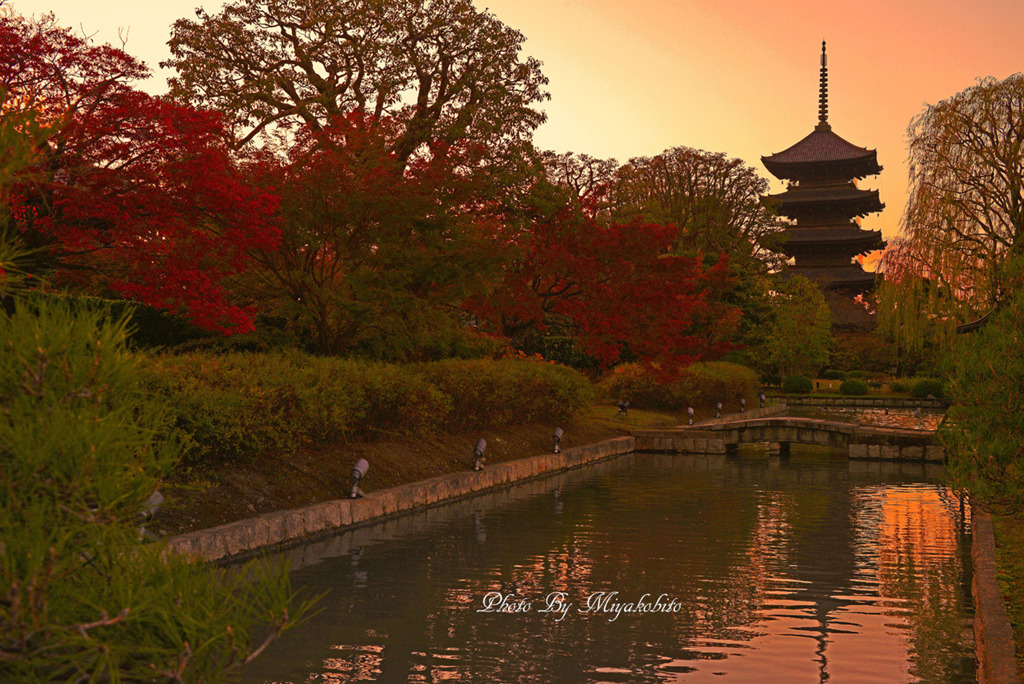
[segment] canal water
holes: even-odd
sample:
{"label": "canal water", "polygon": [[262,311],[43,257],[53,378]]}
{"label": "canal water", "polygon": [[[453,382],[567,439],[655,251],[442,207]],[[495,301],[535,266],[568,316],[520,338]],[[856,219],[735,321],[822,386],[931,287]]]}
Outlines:
{"label": "canal water", "polygon": [[291,553],[301,566],[293,571],[293,584],[307,594],[325,593],[319,613],[278,641],[243,674],[246,682],[720,682],[974,682],[976,666],[971,630],[969,518],[954,495],[939,484],[936,465],[853,462],[832,453],[794,445],[790,459],[769,458],[763,449],[747,448],[738,456],[634,455],[330,539]]}

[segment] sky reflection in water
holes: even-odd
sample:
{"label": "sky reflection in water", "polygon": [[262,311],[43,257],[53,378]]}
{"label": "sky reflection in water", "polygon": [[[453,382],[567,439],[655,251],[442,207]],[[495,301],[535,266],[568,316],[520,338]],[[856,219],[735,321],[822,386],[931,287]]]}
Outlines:
{"label": "sky reflection in water", "polygon": [[[740,682],[969,682],[975,677],[966,548],[969,543],[969,521],[962,518],[957,497],[933,483],[936,468],[907,464],[852,462],[795,447],[788,463],[746,449],[739,457],[635,456],[590,475],[580,472],[508,496],[461,503],[449,516],[441,509],[397,535],[395,523],[363,532],[351,545],[357,550],[295,571],[294,583],[316,593],[330,588],[321,613],[283,639],[245,675],[248,682],[696,682],[723,679]],[[617,592],[612,601],[627,604],[664,595],[678,605],[678,613],[581,612],[595,592]],[[506,597],[519,612],[481,612],[490,591]],[[551,592],[561,592],[572,606],[563,617],[542,611]]]}

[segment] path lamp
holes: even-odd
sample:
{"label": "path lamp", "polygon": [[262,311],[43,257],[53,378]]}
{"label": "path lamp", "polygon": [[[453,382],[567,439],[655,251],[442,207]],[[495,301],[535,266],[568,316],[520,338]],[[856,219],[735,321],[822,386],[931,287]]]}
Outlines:
{"label": "path lamp", "polygon": [[623,400],[618,403],[618,411],[615,417],[622,416],[626,416],[630,404],[628,400]]}
{"label": "path lamp", "polygon": [[484,454],[487,444],[484,438],[480,438],[473,449],[474,460],[473,471],[479,471],[483,469]]}
{"label": "path lamp", "polygon": [[557,454],[561,451],[560,447],[560,443],[563,435],[563,431],[560,427],[556,427],[553,434],[553,453]]}
{"label": "path lamp", "polygon": [[361,458],[353,465],[351,472],[351,487],[349,495],[350,499],[358,498],[362,496],[362,492],[359,486],[360,481],[366,474],[369,465],[367,459]]}
{"label": "path lamp", "polygon": [[139,526],[138,531],[141,540],[147,540],[154,541],[159,539],[159,537],[145,529],[144,524],[152,518],[155,514],[165,499],[159,490],[154,490],[154,492],[149,496],[136,516],[135,521]]}
{"label": "path lamp", "polygon": [[741,413],[745,413],[745,398],[741,397],[740,400]]}
{"label": "path lamp", "polygon": [[721,402],[717,402],[716,407],[716,411],[715,418],[720,418],[721,416],[722,404]]}
{"label": "path lamp", "polygon": [[688,424],[692,426],[694,419],[694,409],[691,405],[687,410],[688,418]]}
{"label": "path lamp", "polygon": [[154,492],[149,496],[136,516],[136,522],[140,524],[144,523],[151,519],[165,499],[159,490],[154,490]]}

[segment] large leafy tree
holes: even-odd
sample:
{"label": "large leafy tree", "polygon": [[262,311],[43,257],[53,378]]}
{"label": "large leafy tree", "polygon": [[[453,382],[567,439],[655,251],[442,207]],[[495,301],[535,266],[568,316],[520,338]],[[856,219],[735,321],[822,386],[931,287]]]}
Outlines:
{"label": "large leafy tree", "polygon": [[756,351],[757,358],[780,376],[798,373],[812,374],[828,363],[830,350],[833,344],[832,331],[832,318],[828,304],[819,287],[804,277],[795,275],[785,278],[775,278],[769,294],[770,321]]}
{"label": "large leafy tree", "polygon": [[675,249],[678,253],[727,254],[736,268],[749,273],[763,272],[766,265],[777,266],[780,258],[774,251],[781,236],[779,223],[762,203],[761,198],[767,191],[769,183],[741,160],[728,158],[725,154],[675,146],[654,157],[634,158],[620,168],[611,187],[610,202],[613,216],[621,221],[639,218],[658,223],[675,225],[680,229]]}
{"label": "large leafy tree", "polygon": [[35,165],[17,177],[10,200],[15,225],[28,246],[42,251],[35,269],[52,272],[54,282],[111,292],[163,308],[185,312],[200,326],[232,333],[252,328],[250,313],[229,303],[220,281],[244,268],[246,252],[274,245],[277,233],[267,221],[275,205],[274,197],[252,191],[237,172],[224,141],[221,117],[154,98],[131,88],[130,82],[148,73],[141,63],[111,45],[97,46],[56,25],[52,15],[31,21],[10,13],[0,16],[0,85],[7,93],[7,110],[32,111],[55,131],[42,146]]}
{"label": "large leafy tree", "polygon": [[675,147],[656,156],[635,158],[624,164],[572,154],[546,154],[543,159],[547,176],[552,183],[577,195],[596,199],[595,210],[600,222],[626,224],[642,222],[676,226],[678,232],[668,250],[674,255],[703,258],[706,268],[712,267],[723,253],[728,257],[731,285],[722,296],[742,313],[733,337],[740,346],[755,347],[763,339],[771,319],[768,271],[781,267],[782,257],[776,250],[782,237],[778,221],[760,201],[768,182],[740,160],[688,147]]}
{"label": "large leafy tree", "polygon": [[246,277],[255,299],[303,335],[307,332],[322,353],[368,352],[376,356],[400,359],[421,358],[427,348],[459,336],[458,304],[487,286],[501,253],[492,239],[497,224],[494,213],[482,199],[481,185],[488,177],[479,170],[481,153],[472,144],[435,142],[404,165],[393,148],[394,139],[402,135],[400,124],[388,118],[379,119],[354,111],[325,127],[300,129],[285,164],[267,158],[257,168],[263,182],[281,196],[279,222],[282,239],[279,248],[255,253],[259,266]]}
{"label": "large leafy tree", "polygon": [[731,286],[725,255],[708,269],[699,258],[669,253],[679,233],[675,227],[639,222],[625,224],[597,221],[597,199],[590,195],[567,199],[540,181],[533,197],[542,199],[525,210],[529,220],[523,230],[506,230],[505,240],[513,255],[505,264],[502,278],[492,294],[472,299],[466,305],[485,328],[521,343],[525,335],[541,331],[571,338],[579,349],[606,367],[622,360],[639,359],[669,375],[694,360],[723,351],[740,315],[737,309],[722,302],[723,293]]}
{"label": "large leafy tree", "polygon": [[428,142],[468,140],[485,143],[496,154],[519,151],[545,116],[531,106],[547,97],[543,89],[546,82],[535,59],[520,59],[523,36],[488,13],[478,11],[470,0],[315,0],[237,0],[214,16],[198,9],[197,19],[176,21],[170,42],[173,57],[166,64],[179,72],[171,81],[172,94],[182,101],[227,113],[235,127],[234,142],[240,146],[278,128],[301,123],[314,132],[351,110],[378,119],[388,114],[403,120],[403,130],[392,142],[393,150],[403,162]]}

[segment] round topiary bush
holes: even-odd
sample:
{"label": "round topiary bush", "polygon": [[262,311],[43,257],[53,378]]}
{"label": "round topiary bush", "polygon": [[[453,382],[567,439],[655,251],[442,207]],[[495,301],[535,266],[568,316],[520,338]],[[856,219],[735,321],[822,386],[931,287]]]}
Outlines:
{"label": "round topiary bush", "polygon": [[923,378],[915,381],[911,387],[910,392],[911,396],[917,398],[927,398],[930,396],[937,398],[944,398],[944,389],[943,384],[940,380],[932,378]]}
{"label": "round topiary bush", "polygon": [[811,392],[813,388],[813,383],[811,379],[802,375],[789,375],[782,382],[782,390],[787,393],[802,394]]}
{"label": "round topiary bush", "polygon": [[846,395],[854,395],[852,396],[864,395],[868,393],[869,388],[867,384],[861,380],[850,379],[841,383],[839,390],[841,394]]}
{"label": "round topiary bush", "polygon": [[837,380],[846,380],[847,374],[841,370],[831,369],[825,371],[822,376],[824,379]]}

